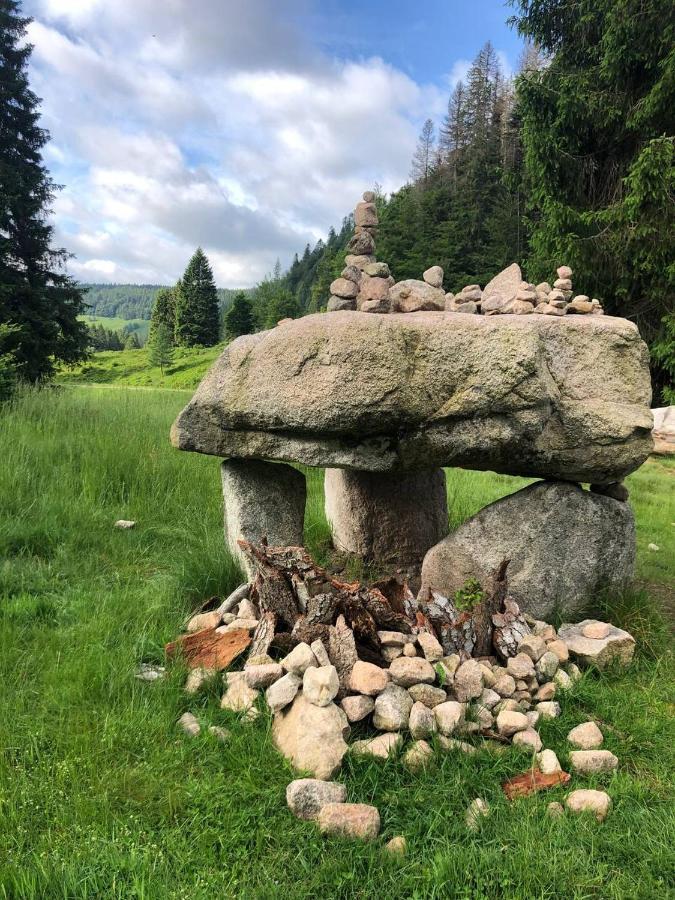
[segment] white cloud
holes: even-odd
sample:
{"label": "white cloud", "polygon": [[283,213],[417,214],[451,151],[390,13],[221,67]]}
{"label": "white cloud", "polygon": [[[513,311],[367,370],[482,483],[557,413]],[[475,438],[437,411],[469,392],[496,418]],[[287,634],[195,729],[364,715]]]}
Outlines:
{"label": "white cloud", "polygon": [[[67,184],[54,203],[57,241],[78,255],[69,268],[76,276],[87,279],[171,282],[181,273],[196,245],[201,244],[210,256],[219,285],[250,285],[270,270],[279,256],[284,264],[348,213],[362,191],[377,181],[390,191],[404,183],[421,122],[429,115],[439,117],[447,100],[447,91],[419,84],[379,58],[346,61],[320,56],[292,24],[310,0],[192,0],[164,0],[161,6],[154,0],[33,0],[27,6],[36,19],[29,29],[35,47],[30,80],[43,101],[44,122],[54,137],[45,155],[56,180]],[[452,73],[463,71],[459,61]]]}

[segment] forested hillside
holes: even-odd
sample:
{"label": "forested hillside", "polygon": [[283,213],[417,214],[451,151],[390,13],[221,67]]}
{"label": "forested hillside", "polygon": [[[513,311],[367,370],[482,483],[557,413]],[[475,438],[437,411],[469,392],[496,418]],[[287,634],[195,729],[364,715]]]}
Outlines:
{"label": "forested hillside", "polygon": [[[103,284],[84,284],[80,285],[85,294],[85,301],[88,307],[87,314],[91,315],[128,320],[137,319],[149,320],[156,295],[163,285]],[[228,310],[236,291],[222,288],[217,290],[221,310]]]}

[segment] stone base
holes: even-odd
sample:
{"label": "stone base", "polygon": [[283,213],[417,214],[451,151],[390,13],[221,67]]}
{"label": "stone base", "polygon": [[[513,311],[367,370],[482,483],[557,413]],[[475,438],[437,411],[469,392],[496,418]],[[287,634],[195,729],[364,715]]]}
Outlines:
{"label": "stone base", "polygon": [[325,473],[325,509],[336,549],[356,554],[371,562],[402,566],[421,562],[427,550],[448,533],[448,514],[445,476],[442,468],[403,474],[399,473],[389,474],[328,468]]}
{"label": "stone base", "polygon": [[271,546],[300,546],[304,544],[304,518],[306,498],[306,485],[304,475],[296,469],[288,465],[257,460],[232,459],[224,461],[221,468],[224,503],[224,523],[227,546],[248,577],[252,575],[249,564],[236,542],[241,539],[258,543],[264,535]]}
{"label": "stone base", "polygon": [[422,571],[422,591],[431,588],[449,598],[472,576],[483,583],[505,558],[511,561],[507,572],[509,593],[524,612],[547,621],[557,614],[570,618],[578,615],[598,591],[606,587],[619,590],[633,575],[636,547],[634,516],[629,504],[590,492],[568,482],[538,482],[487,506],[429,551],[424,560]]}

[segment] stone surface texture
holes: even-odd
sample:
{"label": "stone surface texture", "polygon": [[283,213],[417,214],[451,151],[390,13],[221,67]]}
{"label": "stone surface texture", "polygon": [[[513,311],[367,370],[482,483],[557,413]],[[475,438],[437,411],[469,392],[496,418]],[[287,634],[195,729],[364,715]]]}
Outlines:
{"label": "stone surface texture", "polygon": [[240,539],[258,543],[265,534],[271,546],[301,545],[303,541],[306,488],[304,475],[293,467],[256,460],[228,459],[222,465],[222,483],[224,502],[224,517],[226,541],[231,553],[239,562],[245,573],[251,578],[251,566],[236,542]]}
{"label": "stone surface texture", "polygon": [[[346,311],[306,316],[272,330],[238,338],[226,347],[172,427],[172,441],[177,448],[228,457],[291,460],[311,465],[381,471],[454,465],[506,473],[569,479],[599,484],[618,481],[645,461],[652,447],[648,353],[633,322],[608,316],[569,316],[558,322],[546,316],[489,316],[450,315],[440,312],[380,316]],[[420,281],[428,292],[438,290]]]}
{"label": "stone surface texture", "polygon": [[272,731],[275,744],[280,751],[298,770],[311,772],[316,779],[329,780],[338,769],[347,750],[345,739],[349,727],[345,713],[334,704],[323,707],[314,706],[302,694],[298,694],[289,707],[275,714]]}
{"label": "stone surface texture", "polygon": [[317,779],[298,779],[293,781],[287,786],[286,793],[287,805],[298,818],[309,820],[315,819],[324,805],[330,803],[344,803],[347,793],[345,785],[325,781]]}
{"label": "stone surface texture", "polygon": [[593,665],[600,669],[615,663],[625,667],[631,663],[635,649],[635,639],[627,632],[609,624],[609,631],[606,637],[599,639],[585,637],[583,633],[587,626],[595,623],[595,620],[585,620],[577,624],[565,624],[560,627],[558,634],[559,639],[567,646],[569,652],[577,662],[585,666]]}
{"label": "stone surface texture", "polygon": [[334,803],[324,805],[318,815],[317,819],[320,830],[325,833],[348,838],[366,840],[374,840],[380,832],[380,816],[378,811],[375,807],[363,804]]}
{"label": "stone surface texture", "polygon": [[329,467],[325,473],[325,512],[332,532],[334,545],[337,549],[357,554],[366,559],[385,563],[394,561],[403,564],[421,561],[428,549],[442,539],[448,533],[448,513],[445,477],[442,469],[405,473],[378,473],[349,471]]}
{"label": "stone surface texture", "polygon": [[[630,506],[564,482],[538,482],[485,507],[427,553],[422,568],[422,591],[430,588],[449,598],[473,576],[483,583],[505,558],[511,560],[508,570],[509,593],[523,612],[545,618],[555,613],[571,615],[578,613],[593,594],[602,587],[618,589],[632,577],[635,558],[635,522]],[[560,637],[572,649],[561,633]],[[568,630],[570,638],[575,632]]]}

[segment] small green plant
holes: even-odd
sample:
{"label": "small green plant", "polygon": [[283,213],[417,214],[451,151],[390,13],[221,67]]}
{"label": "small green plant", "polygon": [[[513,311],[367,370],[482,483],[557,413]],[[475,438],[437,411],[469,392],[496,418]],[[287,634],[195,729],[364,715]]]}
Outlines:
{"label": "small green plant", "polygon": [[476,578],[469,578],[459,590],[455,592],[454,601],[456,608],[460,611],[470,611],[484,600],[485,594]]}

